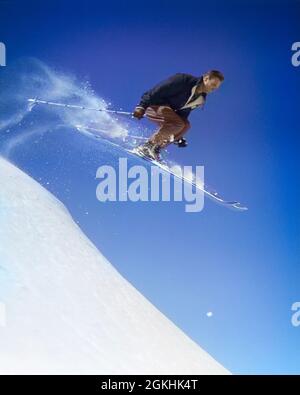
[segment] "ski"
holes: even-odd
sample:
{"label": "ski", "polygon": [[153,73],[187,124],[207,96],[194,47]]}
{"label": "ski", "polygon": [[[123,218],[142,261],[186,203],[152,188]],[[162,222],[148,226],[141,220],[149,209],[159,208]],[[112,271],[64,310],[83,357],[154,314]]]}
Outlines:
{"label": "ski", "polygon": [[[78,125],[77,131],[82,133],[97,140],[104,141],[110,145],[131,155],[142,160],[144,160],[158,167],[167,172],[173,176],[182,180],[183,181],[188,183],[196,188],[205,194],[208,198],[221,205],[228,208],[232,209],[236,211],[245,211],[249,209],[237,201],[232,201],[224,199],[218,192],[214,191],[206,185],[203,186],[196,183],[195,181],[183,176],[176,174],[167,164],[157,161],[153,160],[138,152],[133,148],[127,148],[115,142],[111,141],[108,137],[104,132],[100,134],[100,130],[92,129],[94,128],[85,127],[82,125]],[[145,139],[142,137],[129,135],[128,137],[137,137],[140,139]]]}
{"label": "ski", "polygon": [[134,155],[151,163],[172,175],[173,176],[183,181],[188,183],[196,188],[205,194],[209,198],[214,201],[222,205],[235,210],[242,211],[246,211],[249,209],[237,201],[233,201],[225,200],[219,193],[208,188],[206,185],[202,186],[195,182],[195,181],[183,176],[176,174],[168,165],[158,161],[152,159],[142,154],[134,149],[129,149],[123,148],[127,153]]}

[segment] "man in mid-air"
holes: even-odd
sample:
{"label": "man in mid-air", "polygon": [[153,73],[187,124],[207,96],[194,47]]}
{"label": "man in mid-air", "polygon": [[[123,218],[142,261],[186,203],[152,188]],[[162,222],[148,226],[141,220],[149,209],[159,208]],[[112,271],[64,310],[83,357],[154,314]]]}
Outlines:
{"label": "man in mid-air", "polygon": [[136,149],[138,153],[151,159],[160,161],[160,151],[172,143],[176,144],[180,147],[184,147],[188,144],[183,136],[191,126],[188,119],[191,110],[204,105],[207,95],[218,88],[224,80],[223,74],[220,71],[212,70],[199,77],[196,77],[189,74],[182,73],[178,73],[161,82],[143,94],[140,102],[136,107],[133,114],[137,119],[141,119],[144,115],[159,126],[158,130],[152,135],[146,143],[137,147]]}

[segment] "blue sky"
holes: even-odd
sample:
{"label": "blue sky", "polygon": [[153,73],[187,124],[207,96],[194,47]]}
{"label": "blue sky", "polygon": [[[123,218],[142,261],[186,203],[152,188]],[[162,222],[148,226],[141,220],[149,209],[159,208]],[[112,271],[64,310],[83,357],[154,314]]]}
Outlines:
{"label": "blue sky", "polygon": [[[300,1],[213,1],[209,2],[193,1],[187,3],[155,0],[149,3],[135,1],[121,2],[65,2],[8,1],[0,2],[0,40],[7,46],[7,68],[0,68],[0,83],[7,83],[5,73],[11,68],[17,76],[19,62],[30,65],[29,57],[38,59],[51,68],[89,82],[99,96],[112,103],[112,107],[132,110],[144,91],[174,72],[186,72],[198,75],[212,68],[223,70],[226,80],[219,91],[209,97],[204,111],[195,110],[190,117],[192,128],[188,133],[189,147],[184,150],[170,148],[170,156],[183,165],[205,165],[206,182],[230,198],[238,199],[250,208],[247,213],[236,213],[207,201],[204,210],[197,214],[185,214],[183,203],[99,203],[95,197],[97,167],[106,163],[116,164],[119,154],[68,129],[64,129],[26,140],[8,155],[11,160],[34,177],[64,202],[87,235],[124,276],[163,312],[213,356],[234,373],[299,373],[300,359],[300,329],[291,325],[291,305],[300,299],[299,216],[299,95],[300,69],[291,65],[291,44],[300,40]],[[5,155],[5,147],[16,131],[0,135],[0,151]],[[7,112],[5,98],[0,93],[1,118]],[[140,124],[151,130],[150,121],[142,120]],[[49,119],[43,113],[38,120],[41,124]],[[210,318],[205,315],[209,311],[215,313]]]}

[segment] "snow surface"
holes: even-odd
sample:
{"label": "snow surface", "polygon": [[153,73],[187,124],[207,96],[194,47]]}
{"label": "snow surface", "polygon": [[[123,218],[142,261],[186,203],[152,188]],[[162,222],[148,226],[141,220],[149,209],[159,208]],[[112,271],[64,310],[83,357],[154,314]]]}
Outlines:
{"label": "snow surface", "polygon": [[53,196],[35,181],[4,159],[0,158],[0,315],[0,373],[7,374],[223,374],[230,373],[211,357],[161,313],[126,280],[119,274],[76,225],[66,208]]}

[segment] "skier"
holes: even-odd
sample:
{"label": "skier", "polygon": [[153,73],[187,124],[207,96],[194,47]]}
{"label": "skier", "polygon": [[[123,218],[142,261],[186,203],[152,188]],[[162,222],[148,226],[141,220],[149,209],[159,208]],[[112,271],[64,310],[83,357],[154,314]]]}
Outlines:
{"label": "skier", "polygon": [[140,120],[144,115],[159,126],[158,130],[150,137],[146,143],[141,145],[136,148],[137,152],[153,160],[160,161],[160,151],[172,143],[176,144],[180,147],[184,147],[188,144],[183,136],[191,126],[187,118],[192,110],[205,104],[207,94],[219,88],[224,79],[223,75],[220,71],[212,70],[199,77],[184,73],[178,73],[163,81],[144,93],[139,103],[134,109],[133,116]]}

